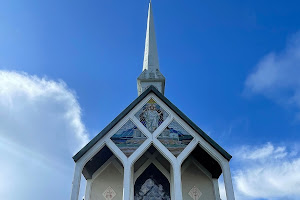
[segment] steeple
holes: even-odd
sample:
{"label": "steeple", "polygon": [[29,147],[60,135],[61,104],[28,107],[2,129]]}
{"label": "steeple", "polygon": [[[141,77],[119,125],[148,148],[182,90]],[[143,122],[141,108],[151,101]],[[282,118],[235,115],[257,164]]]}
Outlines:
{"label": "steeple", "polygon": [[159,64],[158,57],[156,40],[155,33],[154,21],[153,18],[151,1],[150,0],[149,6],[147,23],[147,27],[145,44],[144,59],[143,66],[143,70],[154,69],[159,69]]}
{"label": "steeple", "polygon": [[154,22],[153,18],[151,0],[149,3],[148,17],[147,22],[147,27],[145,45],[144,57],[143,66],[143,71],[137,80],[138,88],[138,95],[139,95],[143,92],[151,85],[155,86],[162,94],[164,94],[165,82],[165,78],[161,73],[159,70],[159,63],[158,59],[157,46],[155,34]]}

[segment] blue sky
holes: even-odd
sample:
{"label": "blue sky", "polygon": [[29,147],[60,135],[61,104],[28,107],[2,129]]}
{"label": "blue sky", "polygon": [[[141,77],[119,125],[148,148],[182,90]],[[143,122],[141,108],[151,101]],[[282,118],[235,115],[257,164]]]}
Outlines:
{"label": "blue sky", "polygon": [[[0,195],[8,200],[25,199],[47,199],[43,196],[50,185],[52,192],[48,199],[69,199],[73,169],[72,156],[82,144],[95,136],[129,104],[137,97],[136,79],[142,70],[148,1],[19,1],[0,1],[0,153],[6,155],[0,159],[0,163],[5,162],[5,166],[0,166],[2,172],[1,179],[13,177],[8,183],[0,182]],[[153,1],[153,8],[160,66],[160,70],[166,78],[166,89],[165,96],[170,100],[225,149],[234,156],[231,165],[237,199],[300,199],[300,193],[300,134],[300,50],[300,2],[293,1],[166,1]],[[18,193],[11,193],[12,188],[23,188],[25,184],[29,187]],[[40,188],[37,192],[33,192],[38,184]],[[37,172],[46,176],[35,176]],[[271,176],[275,180],[265,180]]]}

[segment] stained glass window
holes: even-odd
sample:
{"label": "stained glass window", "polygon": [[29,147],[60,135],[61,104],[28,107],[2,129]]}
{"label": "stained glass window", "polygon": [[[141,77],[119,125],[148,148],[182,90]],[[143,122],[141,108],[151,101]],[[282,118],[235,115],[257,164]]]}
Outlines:
{"label": "stained glass window", "polygon": [[136,126],[131,120],[128,120],[111,138],[111,139],[120,149],[126,156],[130,156],[147,138],[146,137]]}
{"label": "stained glass window", "polygon": [[163,109],[152,99],[150,99],[135,115],[136,118],[152,133],[161,125],[168,116],[168,113]]}
{"label": "stained glass window", "polygon": [[163,145],[167,147],[167,148],[173,155],[178,156],[183,150],[190,142],[193,138],[179,123],[174,120],[167,126],[167,127],[158,137],[158,139]]}

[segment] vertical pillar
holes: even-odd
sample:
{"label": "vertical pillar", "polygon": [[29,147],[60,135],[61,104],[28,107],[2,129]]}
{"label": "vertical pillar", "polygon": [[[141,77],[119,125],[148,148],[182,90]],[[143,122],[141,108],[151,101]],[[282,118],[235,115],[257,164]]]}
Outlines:
{"label": "vertical pillar", "polygon": [[128,200],[132,199],[131,196],[131,185],[132,181],[131,180],[132,172],[131,168],[130,163],[127,162],[124,167],[124,171],[123,188],[123,200]]}
{"label": "vertical pillar", "polygon": [[229,162],[226,160],[227,161],[223,162],[222,166],[224,182],[226,193],[227,200],[235,200],[235,198],[234,194],[232,181],[230,169]]}
{"label": "vertical pillar", "polygon": [[78,200],[79,192],[80,188],[81,174],[81,168],[78,163],[77,164],[76,162],[75,169],[72,185],[71,200]]}
{"label": "vertical pillar", "polygon": [[90,179],[88,180],[87,181],[85,194],[85,200],[90,200],[91,191],[92,179]]}
{"label": "vertical pillar", "polygon": [[182,200],[182,190],[181,173],[181,166],[180,164],[176,162],[172,167],[173,167],[173,176],[172,178],[174,190],[174,200]]}
{"label": "vertical pillar", "polygon": [[215,198],[216,200],[220,200],[220,195],[219,190],[218,179],[214,178],[212,179],[213,183]]}
{"label": "vertical pillar", "polygon": [[131,190],[130,195],[130,200],[134,200],[134,168],[133,167],[129,168],[131,169],[130,182],[130,187],[131,189],[130,192]]}
{"label": "vertical pillar", "polygon": [[171,166],[170,171],[170,188],[171,190],[170,191],[171,199],[175,199],[174,195],[175,195],[174,179],[174,174],[173,176],[174,172],[173,174],[173,169]]}

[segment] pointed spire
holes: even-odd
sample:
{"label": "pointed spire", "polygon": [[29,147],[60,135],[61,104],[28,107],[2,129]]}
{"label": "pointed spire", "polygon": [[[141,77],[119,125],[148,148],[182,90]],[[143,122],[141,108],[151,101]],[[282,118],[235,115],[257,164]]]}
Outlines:
{"label": "pointed spire", "polygon": [[154,23],[152,11],[152,7],[151,0],[150,0],[149,5],[148,15],[147,24],[147,28],[145,44],[144,59],[143,66],[143,70],[145,70],[154,71],[158,69],[159,71],[159,65],[157,47],[155,33]]}
{"label": "pointed spire", "polygon": [[159,69],[159,65],[157,49],[156,39],[155,35],[154,22],[153,18],[151,0],[150,0],[149,4],[148,17],[147,24],[147,28],[145,44],[144,60],[143,65],[143,70],[139,77],[137,79],[137,83],[138,95],[142,94],[146,89],[152,85],[153,86],[160,92],[164,95],[165,85],[165,78],[162,74]]}

